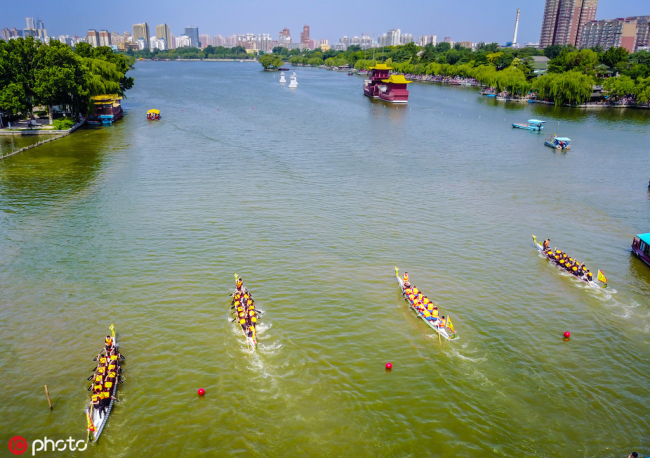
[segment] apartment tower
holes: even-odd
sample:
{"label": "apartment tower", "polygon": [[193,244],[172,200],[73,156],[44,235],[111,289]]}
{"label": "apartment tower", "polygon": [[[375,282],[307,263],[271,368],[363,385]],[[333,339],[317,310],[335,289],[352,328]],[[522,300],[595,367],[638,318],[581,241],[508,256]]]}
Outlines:
{"label": "apartment tower", "polygon": [[138,43],[138,39],[143,39],[147,47],[149,46],[150,40],[149,28],[147,23],[142,23],[138,24],[133,24],[133,43]]}
{"label": "apartment tower", "polygon": [[540,48],[544,48],[556,44],[578,46],[582,30],[585,24],[595,19],[598,0],[546,0],[544,15],[540,37]]}
{"label": "apartment tower", "polygon": [[87,32],[87,36],[86,40],[88,44],[89,44],[94,48],[99,46],[99,34],[95,29],[91,29]]}
{"label": "apartment tower", "polygon": [[301,39],[301,41],[300,42],[308,47],[310,39],[310,28],[308,25],[304,25],[303,30],[300,35]]}
{"label": "apartment tower", "polygon": [[157,26],[156,27],[156,38],[165,40],[165,46],[169,49],[174,49],[174,43],[172,43],[170,27],[166,24],[162,24]]}

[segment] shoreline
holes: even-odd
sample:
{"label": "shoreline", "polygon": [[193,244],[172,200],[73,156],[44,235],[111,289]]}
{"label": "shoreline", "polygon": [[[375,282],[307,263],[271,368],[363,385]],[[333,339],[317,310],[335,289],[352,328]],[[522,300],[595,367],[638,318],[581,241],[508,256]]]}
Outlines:
{"label": "shoreline", "polygon": [[42,132],[37,130],[20,130],[5,132],[0,131],[0,135],[10,135],[31,136],[44,134],[47,135],[57,135],[46,139],[11,152],[5,155],[0,155],[0,160],[7,158],[25,151],[29,149],[35,148],[49,142],[54,141],[69,135],[86,123],[86,118],[82,118],[80,122],[74,125],[69,130],[51,130],[46,132]]}
{"label": "shoreline", "polygon": [[[650,109],[650,105],[626,104],[610,104],[594,102],[589,102],[578,105],[573,105],[565,104],[558,107],[565,108],[596,109],[605,109],[609,108],[616,109],[623,109],[627,108],[636,109]],[[413,77],[418,75],[411,75],[408,77],[413,78],[412,82],[417,83],[439,84],[443,86],[474,87],[481,89],[485,88],[479,84],[458,84],[454,85],[444,81],[426,80],[419,79]],[[530,99],[502,99],[494,97],[498,102],[523,103],[531,103],[555,106],[554,102],[542,100]],[[360,73],[358,70],[336,70],[331,67],[319,67],[329,70],[337,72],[352,71],[355,76],[360,76],[364,77],[368,75]],[[397,75],[405,75],[401,73],[393,73]],[[435,77],[440,75],[432,75]]]}

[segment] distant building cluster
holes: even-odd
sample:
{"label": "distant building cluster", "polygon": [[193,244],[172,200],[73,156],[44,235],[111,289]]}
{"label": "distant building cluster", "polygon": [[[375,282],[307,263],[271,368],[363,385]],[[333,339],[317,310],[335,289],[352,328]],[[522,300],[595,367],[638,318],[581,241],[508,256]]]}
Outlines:
{"label": "distant building cluster", "polygon": [[584,48],[601,47],[606,50],[612,47],[621,47],[633,52],[643,49],[647,49],[650,45],[650,16],[638,16],[623,18],[595,20],[598,0],[546,0],[539,45],[541,49],[553,45],[571,45],[577,48]]}
{"label": "distant building cluster", "polygon": [[24,37],[30,37],[30,36],[42,41],[47,42],[49,39],[44,23],[41,19],[37,19],[35,23],[34,18],[27,17],[26,20],[26,27],[23,29],[12,28],[10,29],[6,27],[2,29],[1,34],[2,39],[6,41],[17,38]]}

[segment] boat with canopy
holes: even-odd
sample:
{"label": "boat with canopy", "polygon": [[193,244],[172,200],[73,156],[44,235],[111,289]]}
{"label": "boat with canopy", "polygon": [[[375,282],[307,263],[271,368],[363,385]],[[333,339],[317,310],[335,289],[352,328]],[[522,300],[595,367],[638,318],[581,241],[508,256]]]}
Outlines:
{"label": "boat with canopy", "polygon": [[151,109],[147,111],[147,119],[150,120],[160,120],[160,111],[157,109]]}

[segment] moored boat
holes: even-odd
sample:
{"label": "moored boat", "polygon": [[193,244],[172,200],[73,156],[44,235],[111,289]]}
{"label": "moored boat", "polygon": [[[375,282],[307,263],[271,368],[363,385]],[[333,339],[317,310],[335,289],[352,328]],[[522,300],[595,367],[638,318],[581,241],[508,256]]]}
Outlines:
{"label": "moored boat", "polygon": [[122,97],[116,94],[105,94],[102,95],[91,97],[94,107],[94,112],[88,118],[87,122],[92,125],[111,125],[115,121],[121,119],[123,116],[123,112],[120,101]]}
{"label": "moored boat", "polygon": [[511,127],[516,128],[524,129],[532,131],[539,131],[543,130],[544,125],[545,121],[534,119],[530,119],[525,123],[513,123]]}
{"label": "moored boat", "polygon": [[571,146],[570,143],[571,139],[564,137],[559,137],[555,136],[545,140],[545,145],[554,148],[558,150],[570,150]]}
{"label": "moored boat", "polygon": [[634,237],[632,245],[632,249],[633,253],[641,259],[645,263],[650,267],[650,233],[646,233],[642,234],[638,234]]}
{"label": "moored boat", "polygon": [[[403,296],[409,305],[410,309],[430,327],[434,330],[441,336],[448,340],[459,340],[448,315],[446,321],[438,318],[437,306],[433,306],[436,312],[432,313],[419,302],[417,297],[410,297],[414,296],[413,291],[421,297],[422,295],[415,286],[409,285],[405,285],[405,280],[399,276],[399,269],[395,266],[395,275]],[[425,310],[420,310],[418,307],[419,306]],[[407,274],[405,274],[407,282],[408,280]]]}
{"label": "moored boat", "polygon": [[[581,264],[576,260],[560,250],[555,249],[551,249],[547,246],[546,248],[538,242],[535,235],[532,236],[535,246],[540,253],[542,255],[555,265],[569,273],[577,279],[583,281],[592,287],[601,289],[601,287],[594,279],[589,269],[587,269],[584,263]],[[597,280],[603,284],[602,288],[607,288],[607,279],[601,270],[597,270]]]}
{"label": "moored boat", "polygon": [[122,382],[120,374],[121,372],[121,360],[126,359],[118,352],[118,345],[115,334],[114,325],[110,325],[111,335],[106,337],[111,339],[111,347],[108,346],[108,341],[95,359],[98,363],[97,368],[93,370],[94,374],[91,378],[94,382],[89,389],[93,391],[92,398],[90,405],[86,412],[88,427],[88,436],[90,441],[95,442],[98,440],[106,424],[115,402],[118,401],[116,397],[118,385]]}

